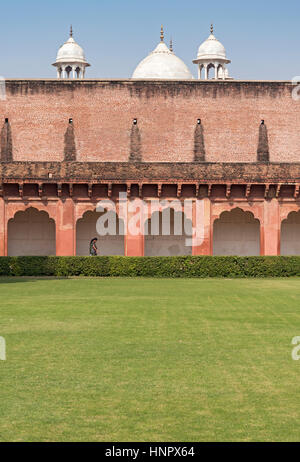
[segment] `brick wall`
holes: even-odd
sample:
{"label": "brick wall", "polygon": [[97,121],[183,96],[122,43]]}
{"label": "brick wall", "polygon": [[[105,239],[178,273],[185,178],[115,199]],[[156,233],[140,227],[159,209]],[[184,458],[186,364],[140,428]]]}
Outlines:
{"label": "brick wall", "polygon": [[8,119],[11,132],[13,160],[21,161],[63,161],[67,149],[65,141],[71,138],[67,133],[70,118],[74,119],[72,126],[74,135],[77,160],[99,162],[127,162],[132,148],[132,122],[135,117],[138,121],[140,151],[145,162],[192,162],[194,158],[196,119],[201,118],[204,138],[206,162],[256,162],[260,122],[263,118],[267,127],[270,162],[300,162],[300,102],[294,102],[291,97],[292,85],[288,82],[207,82],[115,81],[86,80],[82,81],[34,80],[8,80],[6,84],[7,100],[0,102],[0,134],[6,117]]}

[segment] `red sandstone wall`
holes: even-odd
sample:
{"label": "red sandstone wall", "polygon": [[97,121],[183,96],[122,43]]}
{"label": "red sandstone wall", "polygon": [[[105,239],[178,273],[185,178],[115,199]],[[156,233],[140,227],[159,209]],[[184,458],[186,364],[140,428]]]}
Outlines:
{"label": "red sandstone wall", "polygon": [[6,116],[11,125],[14,160],[62,160],[64,156],[64,138],[69,118],[73,118],[78,161],[127,161],[130,153],[130,135],[133,118],[137,117],[141,138],[141,153],[144,161],[184,162],[193,160],[194,132],[197,119],[201,118],[203,124],[206,150],[206,160],[220,162],[255,162],[260,120],[264,118],[269,134],[270,162],[300,162],[300,102],[294,102],[291,96],[292,86],[287,82],[143,82],[121,81],[92,81],[72,82],[32,80],[28,81],[9,80],[7,84],[7,100],[0,102],[0,132]]}

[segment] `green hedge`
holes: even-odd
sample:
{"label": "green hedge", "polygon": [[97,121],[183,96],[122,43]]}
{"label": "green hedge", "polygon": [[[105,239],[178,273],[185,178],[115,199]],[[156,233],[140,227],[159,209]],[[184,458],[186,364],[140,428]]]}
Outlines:
{"label": "green hedge", "polygon": [[106,257],[56,257],[0,257],[0,276],[81,276],[114,277],[141,277],[196,278],[219,277],[227,278],[260,277],[281,277],[300,276],[300,257],[215,257],[211,256],[187,257],[120,257],[116,256]]}

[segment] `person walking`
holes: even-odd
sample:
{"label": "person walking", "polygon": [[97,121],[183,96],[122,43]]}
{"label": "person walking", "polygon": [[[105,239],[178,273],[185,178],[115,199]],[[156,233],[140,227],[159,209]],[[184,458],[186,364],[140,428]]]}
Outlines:
{"label": "person walking", "polygon": [[90,256],[97,256],[97,247],[96,243],[98,240],[97,238],[93,238],[90,243]]}

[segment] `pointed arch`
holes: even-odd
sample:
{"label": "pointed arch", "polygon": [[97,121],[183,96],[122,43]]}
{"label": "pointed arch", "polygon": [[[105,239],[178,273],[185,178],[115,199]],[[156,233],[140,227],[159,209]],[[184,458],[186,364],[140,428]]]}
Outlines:
{"label": "pointed arch", "polygon": [[46,211],[41,211],[34,207],[30,207],[23,211],[17,211],[14,215],[8,222],[7,234],[8,256],[39,256],[56,255],[56,229],[55,222]]}
{"label": "pointed arch", "polygon": [[288,214],[287,218],[282,221],[281,226],[281,241],[280,243],[281,255],[300,255],[300,210],[298,211],[293,211]]}
{"label": "pointed arch", "polygon": [[[102,212],[97,212],[95,209],[86,211],[76,222],[76,255],[85,256],[89,256],[89,246],[90,242],[94,237],[98,237],[98,255],[124,255],[125,252],[124,239],[125,230],[124,221],[118,217],[117,213],[113,210],[105,210]],[[99,235],[98,232],[103,227],[107,229],[107,235]],[[101,223],[98,222],[100,218]]]}
{"label": "pointed arch", "polygon": [[215,220],[213,227],[213,255],[222,255],[251,256],[260,255],[260,221],[254,217],[253,213],[249,211],[245,211],[238,207],[229,211],[225,211],[221,213],[219,218]]}
{"label": "pointed arch", "polygon": [[186,245],[189,239],[192,235],[192,221],[184,214],[182,210],[176,210],[170,207],[168,207],[161,210],[154,211],[150,217],[144,222],[145,256],[165,256],[188,255],[192,255],[192,245]]}

